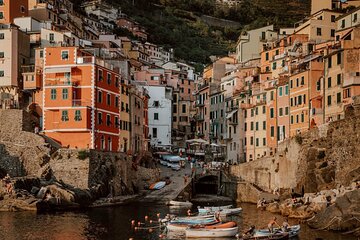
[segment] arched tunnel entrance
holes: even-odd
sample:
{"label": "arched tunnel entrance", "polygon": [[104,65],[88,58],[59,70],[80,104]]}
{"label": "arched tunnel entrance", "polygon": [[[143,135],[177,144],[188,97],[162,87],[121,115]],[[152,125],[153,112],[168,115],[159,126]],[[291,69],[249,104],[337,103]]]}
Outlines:
{"label": "arched tunnel entrance", "polygon": [[216,195],[218,192],[218,176],[210,175],[209,176],[205,176],[198,179],[195,183],[194,195],[195,194],[207,194]]}

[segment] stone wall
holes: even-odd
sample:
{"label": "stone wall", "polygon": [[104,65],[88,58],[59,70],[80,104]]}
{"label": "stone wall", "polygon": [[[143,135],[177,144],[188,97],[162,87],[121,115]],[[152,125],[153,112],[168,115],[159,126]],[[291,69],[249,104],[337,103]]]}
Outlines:
{"label": "stone wall", "polygon": [[51,150],[48,145],[42,137],[31,132],[33,129],[33,125],[36,121],[27,112],[20,110],[0,110],[0,168],[1,172],[10,174],[10,176],[15,177],[29,175],[38,175],[38,171],[49,159],[50,152]]}
{"label": "stone wall", "polygon": [[143,189],[145,184],[149,184],[153,182],[159,177],[157,169],[152,169],[140,167],[134,168],[132,164],[132,160],[127,155],[120,153],[116,153],[93,151],[82,151],[63,149],[59,149],[52,157],[48,165],[52,172],[52,175],[58,180],[77,188],[93,190],[93,194],[95,191],[101,198],[111,193],[114,196],[130,194],[136,193],[139,189]]}
{"label": "stone wall", "polygon": [[346,119],[323,125],[304,134],[299,135],[280,144],[276,156],[265,158],[231,167],[231,174],[242,179],[247,182],[255,184],[265,191],[272,191],[277,188],[285,190],[293,189],[298,192],[316,192],[325,189],[334,188],[339,185],[348,185],[355,181],[360,180],[360,111],[356,108],[346,113]]}

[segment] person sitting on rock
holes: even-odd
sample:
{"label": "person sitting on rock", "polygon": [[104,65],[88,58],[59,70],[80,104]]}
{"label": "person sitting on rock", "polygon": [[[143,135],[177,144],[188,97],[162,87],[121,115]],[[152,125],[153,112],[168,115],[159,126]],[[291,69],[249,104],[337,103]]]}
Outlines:
{"label": "person sitting on rock", "polygon": [[274,225],[277,225],[280,229],[280,225],[276,222],[277,218],[275,217],[273,218],[272,218],[268,224],[268,229],[270,233],[274,233]]}

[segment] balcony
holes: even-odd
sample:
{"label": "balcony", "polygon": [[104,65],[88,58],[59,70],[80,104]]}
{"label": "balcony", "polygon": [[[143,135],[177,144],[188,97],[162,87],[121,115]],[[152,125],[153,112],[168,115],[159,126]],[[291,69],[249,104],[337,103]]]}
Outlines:
{"label": "balcony", "polygon": [[195,105],[195,107],[204,107],[205,106],[203,102],[199,102],[197,101]]}
{"label": "balcony", "polygon": [[90,106],[89,107],[91,106],[91,102],[90,101],[86,101],[79,99],[73,99],[72,102],[72,107],[86,107]]}
{"label": "balcony", "polygon": [[45,83],[46,86],[78,86],[78,82],[77,81],[73,81],[69,78],[68,78],[62,77],[64,78],[46,78]]}
{"label": "balcony", "polygon": [[344,77],[343,86],[344,87],[348,87],[354,85],[359,85],[360,83],[360,74],[359,76],[355,75],[360,73],[355,73],[351,75],[354,75],[352,76]]}
{"label": "balcony", "polygon": [[204,121],[204,117],[202,116],[197,115],[194,117],[197,122],[201,122]]}

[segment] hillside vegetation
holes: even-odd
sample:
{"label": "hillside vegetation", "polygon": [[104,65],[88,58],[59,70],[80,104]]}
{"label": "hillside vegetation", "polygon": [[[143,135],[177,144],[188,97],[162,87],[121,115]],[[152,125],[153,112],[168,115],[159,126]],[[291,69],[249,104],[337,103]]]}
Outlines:
{"label": "hillside vegetation", "polygon": [[[150,34],[149,41],[175,50],[175,57],[189,62],[205,64],[210,62],[209,56],[214,55],[226,55],[229,51],[233,51],[238,37],[242,30],[247,30],[263,26],[269,24],[274,24],[278,27],[287,27],[292,26],[295,22],[300,20],[310,12],[310,0],[243,0],[240,6],[234,7],[220,6],[215,4],[215,0],[116,0],[109,3],[118,5],[124,12],[144,26]],[[237,22],[240,24],[212,24],[208,21],[204,21],[202,15],[207,15]]]}

